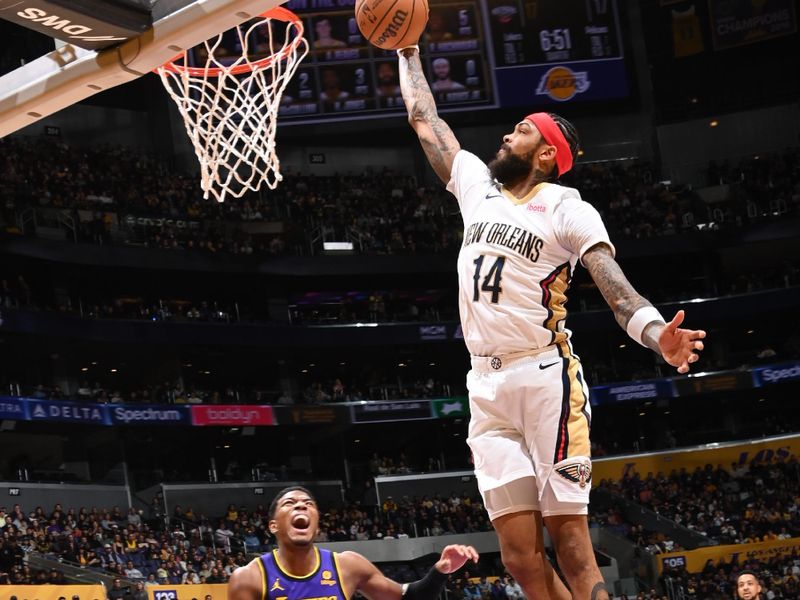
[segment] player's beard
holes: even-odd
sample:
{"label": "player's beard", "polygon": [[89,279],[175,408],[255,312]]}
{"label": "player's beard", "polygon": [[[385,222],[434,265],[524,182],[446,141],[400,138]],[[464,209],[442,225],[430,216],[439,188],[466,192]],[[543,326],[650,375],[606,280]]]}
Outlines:
{"label": "player's beard", "polygon": [[521,156],[512,153],[511,151],[504,147],[506,150],[502,156],[495,157],[488,165],[492,177],[500,183],[506,185],[510,185],[529,177],[533,171],[533,159],[535,150]]}

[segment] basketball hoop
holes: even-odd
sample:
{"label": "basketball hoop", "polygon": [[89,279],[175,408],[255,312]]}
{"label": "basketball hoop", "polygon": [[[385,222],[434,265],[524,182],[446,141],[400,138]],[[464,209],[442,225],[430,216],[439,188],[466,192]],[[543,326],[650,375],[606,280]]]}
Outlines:
{"label": "basketball hoop", "polygon": [[218,202],[223,202],[226,196],[241,197],[249,190],[257,191],[263,183],[273,190],[282,179],[279,160],[275,151],[276,124],[282,96],[289,81],[308,52],[308,44],[303,35],[303,26],[299,17],[283,7],[276,7],[264,13],[248,26],[243,25],[234,30],[238,39],[234,51],[223,43],[224,33],[206,41],[193,53],[196,59],[204,54],[204,66],[191,66],[186,50],[156,70],[168,92],[177,105],[200,164],[202,188],[206,199],[212,194]]}

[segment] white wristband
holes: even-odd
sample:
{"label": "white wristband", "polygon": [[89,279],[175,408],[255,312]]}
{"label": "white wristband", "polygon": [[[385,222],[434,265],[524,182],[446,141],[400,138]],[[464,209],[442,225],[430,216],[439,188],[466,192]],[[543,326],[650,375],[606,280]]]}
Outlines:
{"label": "white wristband", "polygon": [[403,53],[404,50],[409,48],[413,48],[419,52],[419,46],[415,44],[415,45],[408,46],[396,50],[398,57],[400,57],[404,56]]}
{"label": "white wristband", "polygon": [[665,321],[663,317],[655,307],[650,306],[640,308],[636,311],[627,324],[626,331],[631,338],[643,346],[647,347],[642,340],[642,335],[646,326],[655,321],[663,324]]}

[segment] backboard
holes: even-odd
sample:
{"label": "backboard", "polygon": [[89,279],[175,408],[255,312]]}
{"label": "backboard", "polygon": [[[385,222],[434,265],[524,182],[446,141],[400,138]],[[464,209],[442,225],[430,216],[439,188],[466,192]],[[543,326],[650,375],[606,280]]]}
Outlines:
{"label": "backboard", "polygon": [[0,0],[0,17],[49,34],[64,43],[60,47],[0,77],[0,138],[96,93],[128,82],[150,72],[184,50],[191,48],[219,33],[232,28],[280,4],[282,0],[108,0],[96,3],[104,5],[107,12],[95,11],[94,18],[114,25],[104,30],[91,21],[84,22],[66,12],[78,3],[56,0],[32,2],[28,0]]}

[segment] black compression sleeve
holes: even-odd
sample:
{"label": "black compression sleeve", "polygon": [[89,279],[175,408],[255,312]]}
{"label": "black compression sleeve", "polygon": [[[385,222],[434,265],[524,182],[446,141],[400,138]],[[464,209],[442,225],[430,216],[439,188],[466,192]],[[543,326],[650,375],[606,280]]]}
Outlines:
{"label": "black compression sleeve", "polygon": [[441,593],[448,579],[448,575],[440,572],[434,566],[423,578],[414,582],[404,585],[403,600],[436,600]]}

